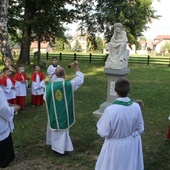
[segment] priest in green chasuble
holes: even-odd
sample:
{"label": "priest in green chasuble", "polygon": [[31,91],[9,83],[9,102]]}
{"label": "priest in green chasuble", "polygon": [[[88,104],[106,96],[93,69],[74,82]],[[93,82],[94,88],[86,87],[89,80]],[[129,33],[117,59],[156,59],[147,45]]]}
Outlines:
{"label": "priest in green chasuble", "polygon": [[47,128],[46,139],[46,143],[47,145],[51,145],[52,150],[53,150],[63,156],[66,152],[70,152],[74,150],[72,142],[69,133],[69,128],[74,124],[75,120],[74,99],[74,91],[80,87],[83,84],[84,80],[84,75],[80,70],[78,66],[78,62],[74,60],[74,65],[76,72],[76,77],[69,81],[65,81],[65,72],[64,68],[60,67],[57,67],[55,73],[57,77],[57,80],[48,84],[45,89],[44,99],[46,104],[48,119]]}

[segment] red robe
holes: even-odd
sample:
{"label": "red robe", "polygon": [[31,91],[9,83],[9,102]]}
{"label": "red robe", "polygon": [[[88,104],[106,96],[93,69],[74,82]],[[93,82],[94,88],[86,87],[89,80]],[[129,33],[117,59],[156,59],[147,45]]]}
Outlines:
{"label": "red robe", "polygon": [[[25,81],[28,80],[28,78],[26,74],[27,73],[23,73],[17,72],[19,73],[15,74],[14,79],[19,82],[23,81],[24,79]],[[26,96],[16,96],[16,104],[20,105],[22,110],[23,109],[25,108],[25,100]]]}
{"label": "red robe", "polygon": [[7,86],[7,78],[9,78],[14,86],[15,86],[15,79],[13,77],[9,76],[9,77],[4,75],[1,80],[1,85]]}
{"label": "red robe", "polygon": [[[5,74],[2,78],[0,83],[2,83],[0,84],[6,87],[7,85],[7,79],[8,77],[11,81],[14,87],[15,85],[15,79],[14,78],[10,76],[5,76]],[[6,100],[8,101],[8,103],[12,104],[16,104],[16,97],[14,98]]]}
{"label": "red robe", "polygon": [[[23,73],[17,72],[19,73],[15,74],[14,79],[17,81],[28,80],[28,78],[26,74],[27,73]],[[23,78],[22,79],[22,77],[23,77]]]}
{"label": "red robe", "polygon": [[36,79],[36,75],[38,74],[40,78],[40,82],[41,81],[45,79],[45,75],[41,72],[34,72],[31,77],[31,81],[34,81],[35,83]]}
{"label": "red robe", "polygon": [[[34,105],[40,105],[44,104],[43,94],[39,95],[34,95],[32,94],[31,100],[31,104]],[[36,75],[38,74],[40,78],[40,82],[41,81],[45,79],[45,75],[41,72],[34,72],[31,77],[31,81],[36,82]]]}

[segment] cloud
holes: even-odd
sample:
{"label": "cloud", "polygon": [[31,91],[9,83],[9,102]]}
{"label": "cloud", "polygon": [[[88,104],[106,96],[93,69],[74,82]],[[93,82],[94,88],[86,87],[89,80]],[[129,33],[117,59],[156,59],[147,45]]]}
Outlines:
{"label": "cloud", "polygon": [[150,27],[147,31],[143,33],[144,35],[147,39],[153,39],[158,35],[170,35],[170,27],[169,16],[169,12],[170,0],[161,0],[159,3],[157,0],[153,0],[153,8],[158,12],[155,14],[160,15],[161,15],[161,18],[159,20],[155,20],[150,24],[147,25]]}
{"label": "cloud", "polygon": [[[148,31],[143,32],[143,35],[148,39],[153,39],[158,35],[170,35],[170,23],[169,19],[170,13],[169,15],[170,5],[170,0],[160,0],[160,2],[157,0],[153,0],[152,6],[157,12],[155,14],[163,16],[158,20],[153,20],[153,22],[152,23],[147,25],[147,26],[151,27],[146,30]],[[73,35],[74,35],[77,29],[78,25],[77,23],[72,23],[74,24],[68,24],[67,26],[70,30],[66,32]]]}

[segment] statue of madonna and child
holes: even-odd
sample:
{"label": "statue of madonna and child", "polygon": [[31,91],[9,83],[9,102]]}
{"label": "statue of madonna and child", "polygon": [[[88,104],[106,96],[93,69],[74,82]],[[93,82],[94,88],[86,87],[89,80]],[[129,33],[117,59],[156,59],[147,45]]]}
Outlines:
{"label": "statue of madonna and child", "polygon": [[114,33],[108,45],[109,53],[109,54],[105,63],[105,68],[116,69],[126,69],[128,66],[129,50],[127,48],[126,37],[126,33],[123,28],[123,25],[120,23],[115,23],[114,26]]}

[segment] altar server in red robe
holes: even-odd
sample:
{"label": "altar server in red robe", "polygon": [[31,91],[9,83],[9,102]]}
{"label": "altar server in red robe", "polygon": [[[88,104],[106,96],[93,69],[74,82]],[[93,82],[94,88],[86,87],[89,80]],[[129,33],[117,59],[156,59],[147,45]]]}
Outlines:
{"label": "altar server in red robe", "polygon": [[26,96],[27,94],[26,89],[28,86],[28,78],[26,73],[24,73],[25,71],[24,67],[20,67],[18,68],[18,72],[19,73],[15,74],[14,78],[16,82],[16,104],[20,105],[22,110],[23,109],[25,108],[25,102]]}
{"label": "altar server in red robe", "polygon": [[7,99],[8,103],[12,104],[16,104],[16,95],[15,82],[14,78],[11,76],[12,72],[7,68],[4,68],[3,71],[4,74],[1,79],[1,85]]}
{"label": "altar server in red robe", "polygon": [[34,107],[36,105],[40,105],[44,104],[43,96],[45,87],[45,77],[44,72],[43,74],[40,70],[40,67],[39,66],[35,66],[35,71],[32,75],[31,77],[32,85],[31,89],[32,93],[32,96],[31,103]]}

